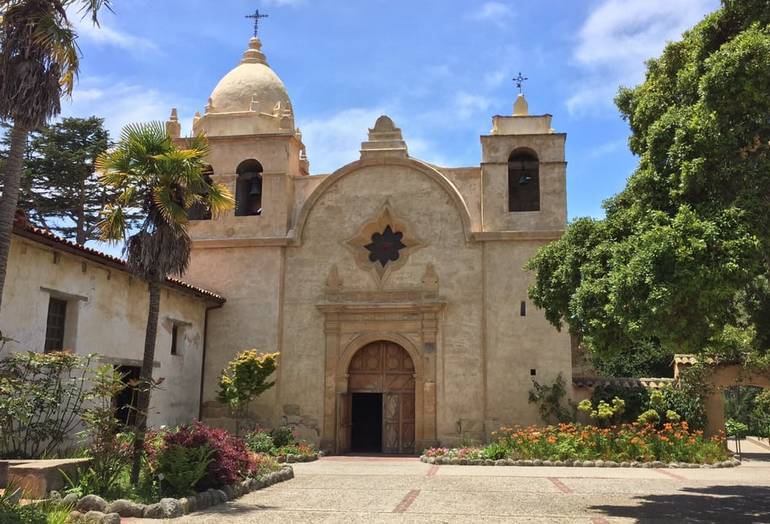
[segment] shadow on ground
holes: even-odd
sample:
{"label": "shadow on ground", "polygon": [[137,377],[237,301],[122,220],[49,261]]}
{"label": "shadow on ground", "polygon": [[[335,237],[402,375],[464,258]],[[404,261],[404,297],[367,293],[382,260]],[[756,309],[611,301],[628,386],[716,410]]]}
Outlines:
{"label": "shadow on ground", "polygon": [[642,522],[673,520],[674,521],[742,523],[770,523],[770,487],[748,486],[712,486],[703,488],[685,487],[675,494],[665,495],[653,495],[634,497],[639,506],[615,506],[609,505],[591,506],[591,510],[602,512],[608,517],[619,517],[635,519]]}

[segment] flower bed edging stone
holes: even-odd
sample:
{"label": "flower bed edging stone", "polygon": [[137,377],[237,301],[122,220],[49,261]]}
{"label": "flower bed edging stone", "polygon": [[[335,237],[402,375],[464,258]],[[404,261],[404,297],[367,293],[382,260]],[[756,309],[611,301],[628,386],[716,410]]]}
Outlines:
{"label": "flower bed edging stone", "polygon": [[678,462],[665,463],[660,461],[646,462],[621,462],[597,460],[574,460],[558,461],[542,460],[484,459],[466,459],[442,457],[429,457],[422,454],[420,461],[426,463],[438,465],[472,465],[495,466],[535,466],[568,467],[647,468],[669,468],[688,469],[711,468],[728,468],[742,465],[738,459],[734,458],[712,464],[701,464]]}
{"label": "flower bed edging stone", "polygon": [[279,455],[274,457],[278,462],[283,463],[294,463],[309,462],[316,461],[323,454],[319,453],[311,455],[298,455],[293,454],[283,455]]}
{"label": "flower bed edging stone", "polygon": [[[109,503],[97,495],[87,495],[74,502],[75,510],[70,513],[70,522],[88,524],[119,524],[121,517],[132,518],[159,519],[175,518],[232,500],[252,491],[258,490],[283,481],[289,480],[294,477],[292,466],[285,466],[279,471],[273,472],[260,479],[247,479],[241,482],[226,486],[222,489],[210,489],[191,496],[178,499],[172,498],[165,498],[156,503],[147,505],[128,500],[117,500]],[[94,507],[101,508],[100,510],[92,509]],[[52,491],[52,499],[56,497]]]}

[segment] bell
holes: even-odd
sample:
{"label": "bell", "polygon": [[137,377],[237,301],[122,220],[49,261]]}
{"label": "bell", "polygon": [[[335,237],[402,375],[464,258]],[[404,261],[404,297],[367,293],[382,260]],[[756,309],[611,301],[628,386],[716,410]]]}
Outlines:
{"label": "bell", "polygon": [[262,182],[261,177],[255,176],[252,180],[250,189],[249,194],[251,196],[257,196],[261,195],[262,191]]}

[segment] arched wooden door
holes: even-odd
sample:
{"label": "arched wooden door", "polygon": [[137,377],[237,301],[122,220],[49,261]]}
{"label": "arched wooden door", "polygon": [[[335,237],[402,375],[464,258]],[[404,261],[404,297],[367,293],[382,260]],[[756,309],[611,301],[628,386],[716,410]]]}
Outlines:
{"label": "arched wooden door", "polygon": [[[415,437],[415,391],[414,364],[409,354],[400,345],[387,341],[378,341],[364,346],[354,356],[349,366],[349,384],[348,391],[350,395],[363,394],[381,394],[381,425],[382,445],[381,449],[383,453],[414,453]],[[342,432],[347,428],[340,428]]]}

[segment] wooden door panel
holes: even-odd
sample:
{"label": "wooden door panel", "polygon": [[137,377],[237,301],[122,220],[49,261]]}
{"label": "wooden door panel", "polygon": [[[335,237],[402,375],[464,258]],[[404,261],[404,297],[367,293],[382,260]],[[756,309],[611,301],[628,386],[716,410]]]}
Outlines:
{"label": "wooden door panel", "polygon": [[[349,367],[348,392],[371,392],[383,394],[382,413],[382,440],[384,453],[410,453],[414,452],[415,426],[415,392],[414,363],[406,350],[394,343],[382,341],[370,344],[362,348],[354,355]],[[350,446],[349,411],[347,417],[347,430],[339,432],[346,434],[346,440],[340,443]],[[347,398],[347,405],[349,409],[351,399]]]}
{"label": "wooden door panel", "polygon": [[347,453],[350,449],[350,443],[352,422],[351,417],[352,397],[350,393],[341,393],[338,395],[337,410],[338,430],[337,439],[337,453]]}
{"label": "wooden door panel", "polygon": [[392,393],[385,393],[383,396],[383,453],[398,453],[400,449],[400,395]]}

